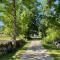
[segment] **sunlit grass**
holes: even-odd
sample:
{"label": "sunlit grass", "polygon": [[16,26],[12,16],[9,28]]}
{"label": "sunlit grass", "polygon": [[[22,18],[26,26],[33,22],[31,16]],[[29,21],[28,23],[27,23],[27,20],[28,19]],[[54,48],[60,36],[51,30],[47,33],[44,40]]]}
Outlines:
{"label": "sunlit grass", "polygon": [[2,37],[1,35],[0,40],[12,40],[12,38],[10,37],[4,36]]}
{"label": "sunlit grass", "polygon": [[[0,36],[0,40],[13,40],[12,37],[8,36]],[[16,40],[20,40],[24,38],[24,37],[25,36],[21,35],[17,37],[16,36]]]}
{"label": "sunlit grass", "polygon": [[54,60],[60,60],[60,50],[48,50],[50,55],[54,57]]}

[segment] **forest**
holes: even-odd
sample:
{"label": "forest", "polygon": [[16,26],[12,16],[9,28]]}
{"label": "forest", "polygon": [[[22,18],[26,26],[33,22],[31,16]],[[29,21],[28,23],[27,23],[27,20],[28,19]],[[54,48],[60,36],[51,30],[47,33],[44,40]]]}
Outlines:
{"label": "forest", "polygon": [[[42,49],[38,48],[39,46],[38,46],[39,44],[43,46],[40,47],[44,47],[44,50],[45,48],[50,56],[51,57],[44,60],[48,60],[60,60],[60,0],[0,0],[0,59],[3,60],[37,60],[39,58],[35,59],[36,58],[32,59],[31,59],[27,57],[26,59],[21,58],[23,59],[20,58],[22,54],[23,56],[24,54],[29,48],[30,45],[32,51],[34,48],[35,50],[39,50],[39,51]],[[34,52],[34,54],[32,54],[33,56],[36,57],[35,54],[36,54],[35,52],[37,51],[33,51],[32,53]],[[27,53],[30,57],[30,56],[31,54],[29,54],[28,53],[32,52],[31,51]],[[39,52],[42,54],[42,57],[44,53]],[[37,58],[38,57],[38,53],[37,52]],[[51,59],[49,58],[53,57],[53,59]],[[42,60],[44,59],[42,58],[43,59],[39,59],[39,60]],[[41,58],[40,54],[39,57]],[[34,43],[35,41],[35,45]],[[37,48],[35,48],[36,46]],[[26,53],[25,55],[26,57]],[[42,43],[39,43],[40,42]]]}

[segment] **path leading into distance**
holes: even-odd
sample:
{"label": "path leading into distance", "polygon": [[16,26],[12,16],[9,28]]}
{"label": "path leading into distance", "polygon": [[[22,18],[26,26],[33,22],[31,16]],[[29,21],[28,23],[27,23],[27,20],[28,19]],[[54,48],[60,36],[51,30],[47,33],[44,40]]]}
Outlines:
{"label": "path leading into distance", "polygon": [[24,54],[20,57],[20,60],[54,60],[53,57],[52,57],[49,55],[47,50],[45,49],[44,48],[42,45],[40,40],[35,40],[31,41],[31,42],[28,48]]}

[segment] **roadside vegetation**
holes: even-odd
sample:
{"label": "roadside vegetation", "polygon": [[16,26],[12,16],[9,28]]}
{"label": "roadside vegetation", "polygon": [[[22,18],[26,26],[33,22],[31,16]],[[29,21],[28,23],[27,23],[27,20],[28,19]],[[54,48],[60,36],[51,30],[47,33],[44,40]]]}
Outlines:
{"label": "roadside vegetation", "polygon": [[[23,48],[19,49],[16,48],[16,45],[19,45],[15,43],[17,42],[15,41],[20,40],[24,40],[25,42],[26,38],[28,40],[32,38],[29,36],[34,36],[36,33],[36,37],[38,34],[39,36],[42,40],[42,43],[45,48],[49,51],[49,55],[50,54],[57,60],[59,60],[60,58],[60,0],[0,0],[0,42],[5,40],[7,41],[11,40],[10,41],[12,40],[12,42],[11,42],[13,47],[14,48],[15,48],[19,51],[24,51]],[[1,42],[2,45],[0,45],[0,48],[4,48],[5,51],[6,47],[4,47],[4,46]],[[17,51],[14,52],[14,49],[12,54],[11,52],[11,56],[12,55]],[[22,43],[23,45],[25,44],[23,43]],[[1,53],[1,49],[0,51]],[[9,55],[8,56],[9,58]]]}
{"label": "roadside vegetation", "polygon": [[53,57],[54,57],[54,60],[60,60],[60,36],[59,38],[60,34],[59,36],[60,33],[55,29],[49,29],[45,32],[48,33],[45,35],[47,36],[42,39],[42,43],[45,49],[46,48],[47,49],[49,54]]}
{"label": "roadside vegetation", "polygon": [[45,49],[47,49],[49,54],[53,57],[54,57],[54,60],[60,60],[60,49],[56,47],[57,46],[51,43],[50,44],[45,42],[44,44],[43,42],[45,41],[42,41],[43,46],[44,46]]}
{"label": "roadside vegetation", "polygon": [[0,57],[1,60],[19,60],[21,55],[25,52],[29,45],[30,41],[26,41],[26,43],[15,49],[14,49],[10,52],[1,56]]}

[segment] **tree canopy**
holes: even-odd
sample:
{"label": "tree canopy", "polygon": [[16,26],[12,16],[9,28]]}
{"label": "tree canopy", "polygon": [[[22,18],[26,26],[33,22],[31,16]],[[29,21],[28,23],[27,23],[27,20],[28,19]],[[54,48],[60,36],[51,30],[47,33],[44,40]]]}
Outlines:
{"label": "tree canopy", "polygon": [[[47,35],[47,31],[51,31],[49,29],[55,30],[54,29],[59,31],[60,29],[59,30],[60,26],[60,10],[59,12],[60,6],[60,2],[59,4],[60,0],[40,0],[42,1],[36,0],[18,0],[16,1],[15,2],[15,3],[16,17],[15,15],[16,19],[16,23],[15,21],[16,25],[16,36],[18,36],[22,34],[25,35],[25,33],[30,32],[32,30],[37,31],[38,33],[38,31],[42,32],[43,36],[46,36]],[[0,19],[4,24],[3,28],[4,27],[3,29],[4,33],[12,34],[13,32],[14,22],[13,24],[14,18],[14,8],[13,10],[14,6],[13,3],[14,5],[13,0],[0,0]]]}

